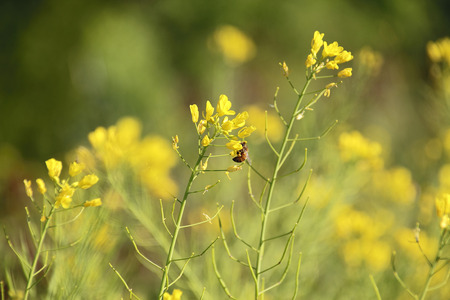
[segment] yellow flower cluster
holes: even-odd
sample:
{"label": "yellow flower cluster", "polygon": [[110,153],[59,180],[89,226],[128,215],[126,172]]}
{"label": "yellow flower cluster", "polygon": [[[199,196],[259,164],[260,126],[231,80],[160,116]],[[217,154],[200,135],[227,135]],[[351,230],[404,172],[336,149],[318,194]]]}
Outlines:
{"label": "yellow flower cluster", "polygon": [[[343,47],[338,45],[336,41],[330,44],[323,40],[324,34],[318,31],[314,31],[314,36],[311,43],[311,53],[307,57],[305,64],[307,68],[311,68],[314,70],[315,74],[325,67],[328,69],[335,70],[339,69],[339,65],[351,61],[353,58],[351,52],[345,51]],[[346,68],[339,72],[337,76],[343,78],[352,76],[352,68]],[[317,54],[323,45],[322,54],[319,58]]]}
{"label": "yellow flower cluster", "polygon": [[440,226],[443,230],[444,229],[448,228],[450,225],[450,220],[449,215],[450,217],[450,194],[446,193],[436,198],[435,202],[436,206],[436,210],[437,216],[441,219],[440,222]]}
{"label": "yellow flower cluster", "polygon": [[[199,110],[196,104],[190,105],[190,109],[193,123],[196,124],[197,132],[201,140],[201,144],[204,148],[208,146],[220,135],[225,136],[229,141],[226,145],[230,150],[234,150],[230,154],[235,157],[237,152],[243,149],[244,139],[252,134],[256,129],[254,126],[244,126],[249,116],[248,112],[246,111],[236,114],[236,112],[231,109],[232,104],[226,95],[220,95],[216,109],[218,113],[214,114],[214,108],[208,99],[205,110],[202,114],[203,119],[199,121]],[[232,135],[232,130],[240,129],[236,135]],[[236,115],[232,120],[228,118],[233,115]],[[215,129],[213,130],[206,130],[208,129]]]}
{"label": "yellow flower cluster", "polygon": [[395,167],[386,170],[384,169],[374,173],[372,182],[371,187],[374,193],[381,197],[393,202],[401,204],[410,204],[414,201],[416,194],[416,189],[415,185],[413,181],[411,171],[403,167]]}
{"label": "yellow flower cluster", "polygon": [[[56,186],[55,202],[54,204],[56,208],[62,207],[68,209],[71,205],[73,196],[77,188],[88,189],[97,183],[99,179],[95,174],[87,174],[78,181],[70,183],[71,180],[85,169],[85,165],[83,163],[73,162],[70,164],[69,173],[70,178],[61,180],[60,177],[62,169],[62,162],[52,158],[45,162],[48,170],[48,174]],[[45,183],[40,177],[36,181],[39,193],[45,195],[47,191]],[[27,196],[33,199],[33,191],[31,187],[31,180],[24,180],[25,187]],[[85,207],[91,206],[93,207],[102,205],[101,198],[97,198],[84,203]]]}
{"label": "yellow flower cluster", "polygon": [[431,41],[427,43],[427,52],[429,57],[432,62],[437,63],[443,62],[450,66],[450,37],[446,37],[434,42]]}
{"label": "yellow flower cluster", "polygon": [[[170,177],[170,171],[176,162],[176,157],[172,151],[170,143],[158,136],[146,136],[141,139],[141,133],[142,127],[139,121],[129,116],[118,121],[116,125],[107,128],[101,127],[96,128],[93,132],[89,133],[88,138],[93,148],[93,155],[102,162],[108,171],[118,170],[122,167],[130,167],[152,194],[158,197],[168,197],[172,194],[176,193],[177,187],[175,183]],[[85,161],[87,165],[96,160],[84,149],[79,149],[78,154],[80,160]]]}
{"label": "yellow flower cluster", "polygon": [[235,27],[230,25],[226,25],[220,27],[215,31],[209,45],[215,48],[222,53],[227,62],[232,65],[239,65],[246,62],[250,60],[254,57],[256,52],[256,48],[252,40],[246,35],[242,31]]}
{"label": "yellow flower cluster", "polygon": [[380,144],[376,142],[371,141],[362,136],[360,132],[356,131],[350,132],[345,132],[340,135],[339,140],[339,146],[341,159],[345,162],[353,161],[360,163],[360,165],[366,168],[379,169],[383,167],[383,160],[381,157],[382,148]]}
{"label": "yellow flower cluster", "polygon": [[380,212],[377,216],[372,217],[365,213],[346,206],[336,210],[334,222],[335,224],[336,235],[343,244],[341,248],[341,254],[348,266],[357,268],[364,264],[374,271],[379,271],[388,267],[390,259],[391,252],[389,243],[385,241],[383,237],[389,230],[393,222],[394,218],[390,212],[384,211]]}

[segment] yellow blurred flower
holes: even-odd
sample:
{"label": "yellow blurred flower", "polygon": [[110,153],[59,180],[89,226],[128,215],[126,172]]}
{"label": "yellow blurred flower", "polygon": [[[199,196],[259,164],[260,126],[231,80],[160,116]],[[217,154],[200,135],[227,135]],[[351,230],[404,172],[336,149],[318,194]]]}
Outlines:
{"label": "yellow blurred flower", "polygon": [[51,158],[45,162],[48,170],[48,176],[54,180],[58,181],[62,168],[62,162],[60,161],[58,161],[53,158]]}
{"label": "yellow blurred flower", "polygon": [[25,187],[26,193],[26,195],[30,198],[34,197],[33,196],[33,191],[31,187],[31,181],[26,179],[23,182]]}
{"label": "yellow blurred flower", "polygon": [[362,134],[357,131],[350,132],[345,132],[340,135],[339,140],[339,146],[341,159],[345,162],[354,161],[359,161],[363,163],[363,166],[367,166],[376,169],[380,169],[383,165],[383,161],[381,157],[382,148],[380,144],[376,142],[371,141],[365,138]]}
{"label": "yellow blurred flower", "polygon": [[39,179],[36,179],[36,181],[38,188],[39,191],[42,195],[46,193],[47,190],[44,182],[41,178],[37,178]]}
{"label": "yellow blurred flower", "polygon": [[373,174],[373,179],[371,187],[375,193],[384,198],[390,201],[402,204],[409,204],[413,202],[415,198],[416,194],[416,190],[415,185],[412,179],[412,174],[408,169],[401,167],[397,167],[387,170],[381,170]]}
{"label": "yellow blurred flower", "polygon": [[90,174],[85,176],[79,181],[78,186],[79,187],[83,189],[87,189],[91,187],[97,183],[99,179],[95,174]]}
{"label": "yellow blurred flower", "polygon": [[[260,139],[264,138],[265,132],[266,112],[257,106],[249,106],[244,108],[248,112],[249,116],[250,116],[247,123],[254,126],[259,129],[255,133]],[[267,112],[267,134],[271,141],[276,142],[280,140],[282,135],[283,129],[283,125],[279,117],[276,113],[271,112]]]}
{"label": "yellow blurred flower", "polygon": [[446,193],[445,193],[436,198],[435,202],[436,208],[436,212],[438,217],[441,218],[445,216],[443,215],[447,215],[450,214],[450,194]]}
{"label": "yellow blurred flower", "polygon": [[358,60],[358,66],[360,66],[367,74],[372,75],[377,75],[379,72],[383,63],[383,58],[381,54],[380,53],[373,50],[369,47],[365,47],[360,50],[358,56],[357,54]]}
{"label": "yellow blurred flower", "polygon": [[[172,146],[170,142],[158,136],[146,136],[141,139],[141,131],[142,125],[137,119],[126,117],[118,121],[116,125],[108,128],[99,127],[89,134],[88,138],[93,148],[93,153],[97,159],[101,161],[108,171],[120,170],[120,166],[131,166],[131,168],[153,195],[164,198],[169,197],[177,192],[177,187],[174,181],[170,177],[170,170],[176,163],[176,154],[173,153]],[[79,161],[84,163],[84,157],[90,158],[87,154],[79,157]]]}
{"label": "yellow blurred flower", "polygon": [[100,198],[97,198],[92,200],[84,202],[84,207],[94,207],[101,206],[102,204],[102,202]]}
{"label": "yellow blurred flower", "polygon": [[85,168],[86,167],[84,163],[79,163],[75,161],[71,163],[69,167],[69,174],[72,178],[73,177],[77,175],[82,172]]}
{"label": "yellow blurred flower", "polygon": [[225,25],[218,28],[214,33],[210,44],[223,54],[227,62],[233,65],[239,65],[246,62],[250,60],[254,57],[256,52],[256,48],[252,40],[246,35],[242,31],[235,27],[230,25]]}
{"label": "yellow blurred flower", "polygon": [[441,62],[445,62],[446,64],[450,65],[450,39],[449,37],[445,37],[441,39],[440,39],[435,42],[430,41],[427,45],[427,52],[429,57],[431,61],[437,63]]}

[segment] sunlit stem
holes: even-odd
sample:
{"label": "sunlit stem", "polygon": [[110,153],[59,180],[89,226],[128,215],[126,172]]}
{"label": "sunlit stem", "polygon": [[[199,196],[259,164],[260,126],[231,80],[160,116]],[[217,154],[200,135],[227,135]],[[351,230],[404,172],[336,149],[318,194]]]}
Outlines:
{"label": "sunlit stem", "polygon": [[179,211],[177,218],[175,222],[175,228],[173,233],[173,237],[170,245],[165,264],[165,266],[163,269],[163,274],[161,280],[159,292],[159,299],[163,299],[164,292],[168,289],[168,276],[171,264],[172,264],[173,260],[172,260],[179,232],[182,228],[181,224],[187,200],[189,194],[193,183],[199,173],[198,169],[206,151],[207,147],[203,147],[202,151],[200,152],[196,163],[193,169],[191,169],[191,175],[188,182],[184,193],[183,198],[180,202],[180,206]]}
{"label": "sunlit stem", "polygon": [[289,83],[297,94],[298,96],[297,102],[294,109],[287,127],[285,133],[280,149],[277,153],[278,153],[276,163],[273,172],[272,179],[269,183],[269,188],[267,194],[267,200],[265,204],[264,209],[262,216],[262,221],[259,242],[257,257],[256,262],[256,272],[254,272],[256,286],[255,291],[255,299],[258,299],[260,289],[261,281],[261,273],[263,260],[264,256],[264,252],[266,236],[266,231],[272,198],[276,182],[277,182],[278,173],[285,158],[285,153],[289,137],[295,121],[296,119],[296,114],[294,114],[300,110],[301,103],[308,87],[313,77],[313,73],[307,77],[306,82],[301,93],[297,93],[296,89],[288,78]]}
{"label": "sunlit stem", "polygon": [[50,222],[52,218],[53,214],[55,210],[54,204],[51,208],[51,209],[47,218],[46,218],[44,226],[42,230],[41,235],[38,242],[34,259],[31,267],[29,273],[27,280],[27,284],[25,289],[24,300],[28,299],[35,275],[35,271],[40,257],[41,252],[47,232],[49,228]]}

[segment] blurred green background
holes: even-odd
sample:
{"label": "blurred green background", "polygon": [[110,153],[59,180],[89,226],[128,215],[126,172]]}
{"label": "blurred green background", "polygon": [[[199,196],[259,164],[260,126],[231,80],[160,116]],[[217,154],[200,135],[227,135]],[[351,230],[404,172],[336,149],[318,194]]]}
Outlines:
{"label": "blurred green background", "polygon": [[[227,94],[238,112],[250,104],[268,110],[277,86],[281,86],[280,99],[294,99],[277,63],[287,61],[292,79],[300,87],[304,78],[304,61],[310,50],[310,42],[315,29],[325,34],[325,41],[337,41],[354,55],[353,76],[337,89],[316,109],[317,113],[306,127],[314,136],[336,119],[340,120],[337,131],[356,129],[382,144],[387,164],[404,166],[410,170],[418,188],[437,182],[440,165],[449,161],[444,155],[426,156],[426,143],[442,135],[442,130],[450,126],[449,111],[430,71],[431,64],[426,51],[426,43],[450,35],[450,2],[418,0],[265,1],[255,0],[201,1],[122,1],[49,0],[45,1],[4,1],[0,6],[0,216],[9,222],[22,213],[26,201],[22,179],[42,176],[44,160],[53,157],[63,160],[67,153],[80,145],[88,145],[87,135],[97,127],[114,125],[122,116],[131,116],[142,120],[144,134],[158,134],[169,141],[174,134],[189,140],[193,130],[184,125],[190,123],[189,104],[197,103],[201,111],[206,100],[217,101],[219,94]],[[214,44],[214,33],[225,25],[233,25],[253,41],[254,55],[244,62],[229,61]],[[359,65],[358,53],[367,46],[381,55],[383,62],[378,71],[366,75]],[[333,146],[317,151],[316,165],[327,162],[326,156]],[[175,171],[172,177],[183,182],[183,173]],[[337,143],[337,135],[333,130],[331,143]],[[282,108],[289,107],[289,103],[280,103]]]}

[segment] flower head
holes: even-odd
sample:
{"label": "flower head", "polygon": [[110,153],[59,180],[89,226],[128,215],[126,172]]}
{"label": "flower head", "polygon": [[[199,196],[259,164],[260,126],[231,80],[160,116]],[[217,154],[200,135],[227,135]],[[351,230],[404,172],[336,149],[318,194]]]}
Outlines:
{"label": "flower head", "polygon": [[309,54],[307,57],[307,58],[305,62],[306,67],[308,68],[315,64],[316,63],[316,59],[314,59],[312,54]]}
{"label": "flower head", "polygon": [[239,128],[244,126],[245,125],[245,121],[248,119],[249,115],[247,111],[245,111],[243,112],[238,114],[232,121],[234,124],[234,128]]}
{"label": "flower head", "polygon": [[222,94],[223,95],[220,95],[218,104],[217,105],[218,116],[220,117],[224,115],[234,115],[236,111],[230,110],[232,103],[229,101],[227,96]]}

